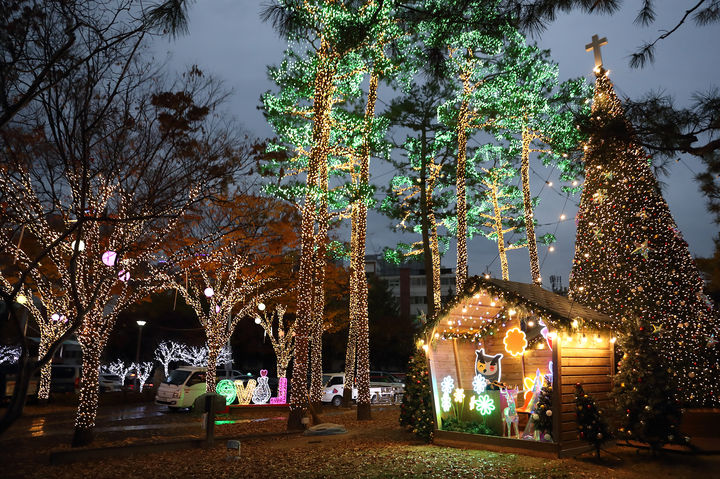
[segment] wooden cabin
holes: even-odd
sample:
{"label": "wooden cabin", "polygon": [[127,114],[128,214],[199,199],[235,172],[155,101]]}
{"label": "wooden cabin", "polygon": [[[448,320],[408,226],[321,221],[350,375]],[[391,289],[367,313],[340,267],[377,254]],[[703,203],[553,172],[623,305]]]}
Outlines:
{"label": "wooden cabin", "polygon": [[[614,341],[609,317],[535,285],[474,277],[468,280],[465,291],[443,310],[430,327],[424,347],[428,357],[436,425],[433,441],[437,444],[480,448],[553,457],[574,455],[589,450],[588,442],[579,441],[576,421],[575,384],[580,383],[607,411],[613,377]],[[532,415],[549,409],[553,412],[544,418],[551,423],[551,431],[544,432],[535,427],[538,417]],[[552,389],[541,390],[542,386],[552,385]]]}

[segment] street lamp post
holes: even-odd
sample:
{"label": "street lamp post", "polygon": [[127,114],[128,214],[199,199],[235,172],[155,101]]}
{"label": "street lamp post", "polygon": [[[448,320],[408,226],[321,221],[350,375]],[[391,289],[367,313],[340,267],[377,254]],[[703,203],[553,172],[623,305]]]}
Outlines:
{"label": "street lamp post", "polygon": [[[139,328],[137,345],[136,352],[136,362],[135,360],[136,365],[140,365],[140,352],[141,342],[142,328],[147,322],[143,320],[137,320],[136,323]],[[135,374],[135,389],[138,390],[139,386],[139,381],[138,372],[136,369]]]}

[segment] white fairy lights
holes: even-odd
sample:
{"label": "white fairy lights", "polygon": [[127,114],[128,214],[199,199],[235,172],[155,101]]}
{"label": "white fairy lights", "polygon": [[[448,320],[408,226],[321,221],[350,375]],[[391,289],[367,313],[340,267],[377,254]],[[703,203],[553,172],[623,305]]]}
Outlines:
{"label": "white fairy lights", "polygon": [[180,279],[163,271],[158,271],[157,276],[163,283],[164,288],[177,290],[187,303],[195,312],[201,325],[205,329],[207,350],[207,373],[206,377],[207,391],[214,391],[216,386],[216,369],[220,352],[228,342],[238,322],[253,311],[261,300],[269,294],[265,292],[257,293],[270,279],[263,277],[264,268],[258,268],[245,257],[239,256],[232,261],[226,261],[227,255],[223,248],[213,255],[194,257],[188,260],[186,266],[181,268]]}

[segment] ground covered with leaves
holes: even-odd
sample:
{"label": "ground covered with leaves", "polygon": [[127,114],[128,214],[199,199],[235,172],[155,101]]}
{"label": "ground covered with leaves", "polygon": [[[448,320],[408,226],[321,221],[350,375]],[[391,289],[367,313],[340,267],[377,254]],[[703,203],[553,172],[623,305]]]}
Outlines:
{"label": "ground covered with leaves", "polygon": [[[654,458],[631,449],[615,447],[598,462],[590,456],[571,459],[550,459],[478,450],[466,450],[423,444],[398,425],[398,408],[394,406],[374,408],[372,421],[357,422],[354,410],[327,409],[322,416],[323,420],[344,425],[349,433],[335,436],[267,435],[285,430],[284,414],[271,413],[266,420],[248,416],[236,417],[240,421],[216,427],[218,435],[243,437],[239,459],[229,457],[223,440],[210,450],[190,449],[164,453],[138,454],[125,458],[110,458],[84,463],[49,465],[48,460],[50,451],[68,450],[65,436],[27,437],[10,442],[0,439],[0,462],[3,466],[0,475],[7,478],[115,478],[142,477],[146,479],[171,477],[176,478],[212,477],[217,478],[318,478],[322,477],[363,478],[427,477],[462,478],[608,478],[720,477],[720,456],[694,456],[673,454]],[[168,420],[185,424],[184,428],[146,431],[129,428],[127,432],[113,431],[100,434],[92,447],[159,441],[175,438],[200,437],[201,431],[191,425],[196,420],[186,416],[168,416]],[[253,434],[263,435],[255,438],[248,438]]]}

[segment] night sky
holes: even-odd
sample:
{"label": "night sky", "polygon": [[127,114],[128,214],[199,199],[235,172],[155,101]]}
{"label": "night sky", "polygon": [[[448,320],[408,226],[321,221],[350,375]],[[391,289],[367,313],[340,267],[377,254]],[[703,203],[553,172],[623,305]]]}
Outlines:
{"label": "night sky", "polygon": [[[709,90],[720,76],[720,63],[715,45],[720,31],[718,24],[700,28],[689,22],[667,39],[658,43],[655,63],[640,70],[628,67],[628,56],[645,41],[654,41],[660,30],[672,28],[693,1],[679,0],[671,2],[657,2],[657,21],[647,28],[633,24],[640,1],[628,2],[620,12],[612,16],[588,15],[580,13],[561,16],[536,40],[540,47],[551,50],[552,57],[560,66],[560,81],[581,75],[592,81],[593,56],[584,47],[595,33],[608,38],[609,44],[603,47],[603,60],[620,96],[636,99],[651,91],[658,90],[674,96],[680,105],[690,101],[694,92]],[[259,20],[260,2],[253,0],[201,0],[190,8],[190,33],[175,40],[161,39],[155,45],[155,54],[159,62],[166,58],[170,69],[180,71],[196,63],[202,70],[219,78],[233,91],[227,111],[251,134],[261,138],[273,136],[258,107],[260,94],[274,86],[267,78],[267,66],[281,62],[286,43],[277,36],[269,25]],[[539,162],[535,162],[531,179],[533,195],[540,195],[540,203],[534,214],[541,226],[535,230],[539,235],[555,231],[558,240],[552,253],[540,245],[541,272],[546,286],[550,275],[561,275],[566,287],[574,250],[575,222],[579,194],[566,201],[557,181]],[[670,175],[659,179],[665,183],[664,196],[694,256],[711,256],[713,248],[712,238],[718,230],[705,208],[705,201],[692,177],[703,169],[699,161],[688,155],[672,165]],[[481,274],[488,266],[492,276],[501,276],[496,244],[477,236],[469,244],[469,274]],[[374,214],[369,222],[367,253],[375,253],[398,242],[399,235],[390,232],[391,221],[384,217]],[[509,252],[511,280],[530,282],[527,252],[522,249]],[[392,176],[391,167],[376,160],[371,181],[384,187]],[[443,260],[443,265],[454,267],[455,253],[453,244]],[[404,235],[403,242],[415,241],[419,235]],[[563,212],[568,219],[557,223]],[[554,183],[552,188],[547,186],[546,179]]]}

